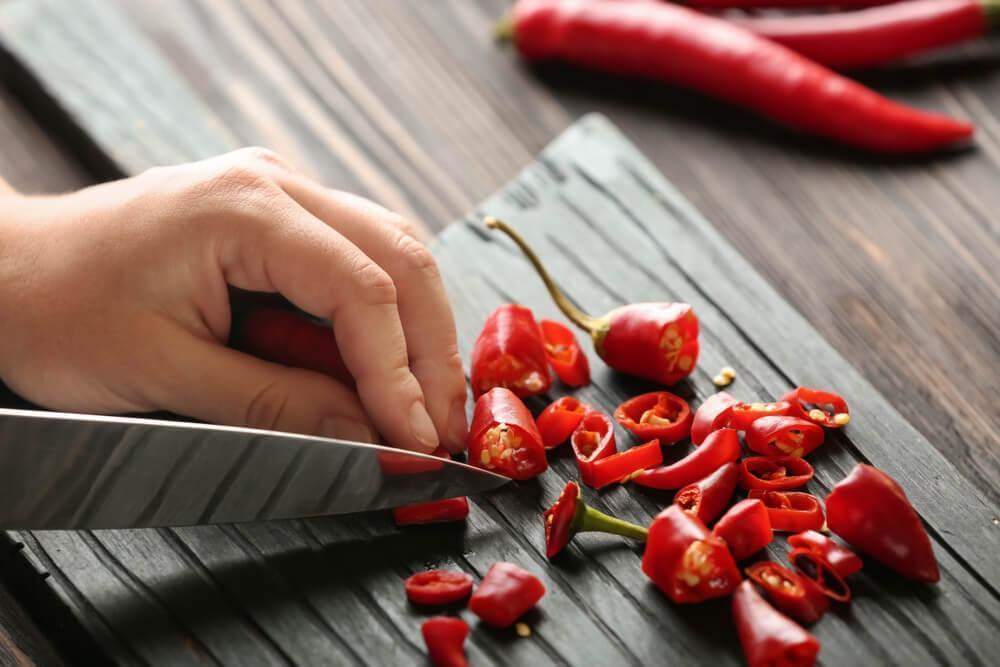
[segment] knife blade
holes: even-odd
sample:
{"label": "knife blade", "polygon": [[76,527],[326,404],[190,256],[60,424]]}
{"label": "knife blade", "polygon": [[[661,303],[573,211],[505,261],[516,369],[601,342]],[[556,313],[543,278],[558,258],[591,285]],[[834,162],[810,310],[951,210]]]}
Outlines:
{"label": "knife blade", "polygon": [[[259,521],[362,512],[489,491],[502,485],[510,479],[450,460],[370,444],[280,432],[186,422],[26,410],[0,409],[0,529],[92,529],[177,526]],[[401,468],[425,470],[414,474],[398,474]],[[396,465],[384,465],[389,456]]]}

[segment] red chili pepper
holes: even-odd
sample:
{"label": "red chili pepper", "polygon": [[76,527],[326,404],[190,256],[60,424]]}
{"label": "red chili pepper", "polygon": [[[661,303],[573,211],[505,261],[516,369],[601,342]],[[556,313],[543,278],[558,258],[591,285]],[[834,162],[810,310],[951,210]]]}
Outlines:
{"label": "red chili pepper", "polygon": [[545,594],[545,586],[538,577],[514,564],[506,562],[497,562],[489,570],[469,601],[469,609],[486,623],[498,627],[508,627],[537,603]]}
{"label": "red chili pepper", "polygon": [[898,2],[901,0],[686,0],[685,4],[704,9],[753,9],[782,8],[786,9],[797,8],[808,8],[812,7],[827,8],[832,6],[862,8]]}
{"label": "red chili pepper", "polygon": [[789,126],[869,150],[894,154],[920,153],[954,145],[970,138],[974,129],[969,123],[903,106],[788,49],[723,20],[668,2],[565,2],[558,0],[520,0],[515,6],[507,35],[513,38],[522,56],[531,61],[560,60],[610,73],[638,77],[690,88],[712,97],[743,106]]}
{"label": "red chili pepper", "polygon": [[536,420],[536,424],[541,436],[545,449],[552,449],[566,441],[577,427],[587,411],[592,409],[575,398],[567,396],[558,399],[545,408]]}
{"label": "red chili pepper", "polygon": [[428,619],[422,624],[421,630],[431,660],[435,667],[469,667],[465,656],[464,645],[469,632],[469,625],[460,618],[441,616]]}
{"label": "red chili pepper", "polygon": [[540,260],[524,239],[505,223],[495,218],[486,218],[484,222],[488,228],[501,230],[512,239],[530,261],[542,279],[554,301],[567,318],[591,335],[596,351],[608,366],[620,371],[669,385],[679,382],[694,370],[699,352],[698,333],[698,321],[689,305],[682,303],[639,303],[622,306],[601,317],[594,317],[582,311],[563,294],[548,274]]}
{"label": "red chili pepper", "polygon": [[731,415],[735,406],[740,405],[738,400],[726,392],[718,392],[706,399],[695,413],[691,429],[691,440],[694,445],[700,445],[711,432],[730,425]]}
{"label": "red chili pepper", "polygon": [[539,323],[549,362],[556,375],[562,383],[576,388],[590,383],[590,372],[588,359],[582,351],[574,334],[569,328],[558,322],[543,319]]}
{"label": "red chili pepper", "polygon": [[470,463],[516,479],[530,479],[544,472],[548,465],[541,437],[530,413],[519,398],[508,389],[497,387],[478,397],[475,405],[468,447]]}
{"label": "red chili pepper", "polygon": [[814,665],[820,650],[820,642],[795,622],[775,609],[759,594],[751,581],[744,581],[733,593],[732,611],[743,652],[749,667],[809,667]]}
{"label": "red chili pepper", "polygon": [[693,417],[688,403],[680,397],[665,391],[658,391],[639,395],[620,404],[614,414],[616,421],[623,427],[641,440],[659,439],[662,444],[672,444],[689,436]]}
{"label": "red chili pepper", "polygon": [[746,432],[754,421],[765,416],[783,416],[791,414],[792,406],[786,400],[768,403],[757,402],[753,403],[741,403],[733,407],[730,420],[730,427],[740,431]]}
{"label": "red chili pepper", "polygon": [[647,538],[648,530],[641,526],[612,517],[588,506],[582,501],[580,487],[574,482],[569,480],[556,502],[543,513],[547,559],[551,559],[563,550],[578,532],[600,532],[614,534],[643,540]]}
{"label": "red chili pepper", "polygon": [[695,603],[727,595],[740,583],[741,575],[725,543],[711,535],[703,522],[672,504],[662,511],[651,524],[642,563],[642,571],[673,601],[680,604]]}
{"label": "red chili pepper", "polygon": [[799,532],[812,529],[817,530],[823,526],[824,516],[822,507],[818,499],[814,495],[802,492],[780,491],[772,491],[756,489],[750,491],[748,495],[753,499],[760,499],[767,508],[772,529],[780,531]]}
{"label": "red chili pepper", "polygon": [[701,480],[687,485],[678,491],[673,502],[687,512],[700,519],[703,523],[708,524],[722,514],[732,497],[739,477],[739,469],[735,463],[726,463],[715,471]]}
{"label": "red chili pepper", "polygon": [[471,359],[471,386],[476,397],[495,387],[505,387],[521,397],[525,397],[546,392],[552,384],[548,360],[540,329],[530,309],[516,305],[508,304],[499,307],[489,315],[479,336],[475,342]]}
{"label": "red chili pepper", "polygon": [[829,608],[829,599],[814,581],[773,562],[761,561],[749,566],[745,571],[747,576],[761,586],[767,598],[777,609],[804,624],[812,624],[819,620]]}
{"label": "red chili pepper", "polygon": [[474,580],[469,574],[452,570],[434,569],[414,574],[404,581],[405,592],[409,601],[415,604],[436,606],[452,604],[468,597],[472,591]]}
{"label": "red chili pepper", "polygon": [[813,550],[806,548],[797,548],[791,550],[789,554],[789,560],[796,569],[806,577],[812,580],[825,595],[834,600],[846,603],[851,599],[851,592],[849,587],[841,576],[837,573],[835,569]]}
{"label": "red chili pepper", "polygon": [[885,473],[869,465],[859,463],[849,475],[835,486],[827,497],[828,523],[830,529],[850,544],[893,570],[918,581],[937,582],[941,576],[930,541],[921,521],[899,484]]}
{"label": "red chili pepper", "polygon": [[716,524],[711,533],[725,542],[736,560],[744,560],[765,548],[773,539],[773,531],[771,527],[769,513],[763,502],[757,499],[745,499],[732,506]]}
{"label": "red chili pepper", "polygon": [[399,526],[460,521],[465,520],[469,513],[469,506],[467,497],[462,497],[412,504],[394,508],[393,513],[395,523]]}
{"label": "red chili pepper", "polygon": [[845,579],[861,570],[863,566],[862,560],[852,551],[819,532],[810,530],[789,537],[788,542],[792,547],[811,550],[830,565],[833,570],[841,577]]}
{"label": "red chili pepper", "polygon": [[316,371],[353,384],[353,379],[342,360],[332,328],[321,326],[291,311],[274,308],[259,308],[251,311],[237,322],[237,330],[233,332],[234,346],[243,351],[268,361],[298,368]]}
{"label": "red chili pepper", "polygon": [[740,464],[740,484],[744,489],[784,490],[795,489],[803,486],[814,476],[814,469],[809,463],[800,457],[790,456],[778,456],[774,457],[755,457],[745,458]]}
{"label": "red chili pepper", "polygon": [[648,442],[597,460],[591,466],[591,480],[590,484],[593,488],[598,489],[613,483],[623,482],[642,471],[659,466],[663,461],[662,449],[658,439]]}
{"label": "red chili pepper", "polygon": [[804,387],[798,387],[784,396],[783,400],[787,401],[792,405],[791,415],[808,420],[829,428],[838,428],[847,424],[850,419],[847,403],[842,397],[835,393]]}
{"label": "red chili pepper", "polygon": [[[444,462],[428,458],[421,458],[406,454],[383,451],[380,451],[375,455],[383,474],[387,476],[400,476],[411,475],[439,470],[445,466]],[[450,458],[450,454],[442,446],[428,455],[442,459]]]}
{"label": "red chili pepper", "polygon": [[649,470],[635,477],[634,482],[642,486],[660,489],[678,489],[707,476],[725,464],[739,459],[741,449],[737,431],[726,428],[712,432],[703,443],[682,459],[672,464]]}
{"label": "red chili pepper", "polygon": [[762,417],[754,421],[746,432],[746,442],[749,449],[767,456],[779,456],[786,455],[803,458],[824,442],[824,430],[813,422],[796,417],[784,416],[782,417]]}
{"label": "red chili pepper", "polygon": [[616,451],[614,428],[610,418],[600,412],[591,410],[586,414],[571,436],[571,442],[581,479],[586,485],[593,486],[593,465],[595,461],[613,455]]}

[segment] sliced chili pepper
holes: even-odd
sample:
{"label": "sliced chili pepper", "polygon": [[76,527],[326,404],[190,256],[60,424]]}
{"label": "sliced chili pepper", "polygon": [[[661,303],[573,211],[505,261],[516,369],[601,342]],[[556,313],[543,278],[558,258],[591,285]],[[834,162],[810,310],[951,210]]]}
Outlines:
{"label": "sliced chili pepper", "polygon": [[600,412],[591,410],[587,413],[571,436],[571,442],[581,479],[586,485],[593,486],[593,464],[598,460],[613,455],[616,451],[614,428],[610,418]]}
{"label": "sliced chili pepper", "polygon": [[582,403],[574,397],[567,396],[558,399],[546,407],[535,421],[541,436],[543,444],[546,449],[552,449],[566,441],[577,427],[590,407]]}
{"label": "sliced chili pepper", "polygon": [[823,526],[824,516],[822,507],[818,499],[814,495],[802,492],[782,491],[774,491],[755,489],[748,494],[751,499],[760,499],[767,508],[771,526],[773,530],[792,532],[800,532],[806,530],[818,530]]}
{"label": "sliced chili pepper", "polygon": [[790,416],[762,417],[755,420],[746,432],[746,443],[751,450],[767,456],[777,456],[786,455],[800,457],[807,455],[824,442],[824,432],[821,427],[810,421]]}
{"label": "sliced chili pepper", "polygon": [[728,505],[735,490],[739,476],[738,466],[734,463],[726,463],[708,476],[696,482],[687,485],[678,491],[673,502],[678,505],[685,511],[700,519],[703,523],[708,524],[722,514]]}
{"label": "sliced chili pepper", "polygon": [[700,445],[711,432],[730,425],[731,415],[734,407],[740,404],[739,400],[725,392],[717,392],[704,401],[695,413],[691,429],[691,439],[693,444]]}
{"label": "sliced chili pepper", "polygon": [[739,459],[741,449],[737,431],[726,428],[715,431],[708,436],[704,442],[685,457],[674,463],[649,470],[635,477],[633,481],[642,486],[660,489],[678,489],[704,478],[725,464]]}
{"label": "sliced chili pepper", "polygon": [[746,432],[754,421],[760,418],[768,416],[785,416],[791,414],[792,406],[787,400],[768,403],[761,402],[747,403],[740,403],[732,408],[730,426],[737,430]]}
{"label": "sliced chili pepper", "polygon": [[530,413],[520,399],[508,389],[497,387],[480,396],[476,401],[468,446],[470,463],[516,479],[527,479],[535,477],[547,469],[547,461],[540,434]]}
{"label": "sliced chili pepper", "polygon": [[798,548],[790,550],[789,560],[795,568],[807,578],[813,581],[824,594],[831,599],[841,602],[848,602],[851,597],[851,592],[849,587],[841,576],[837,573],[835,569],[813,550],[808,548]]}
{"label": "sliced chili pepper", "polygon": [[[444,461],[435,461],[434,459],[418,457],[407,454],[383,451],[379,451],[376,455],[377,460],[383,474],[387,476],[400,476],[411,475],[439,470],[445,466]],[[440,447],[428,455],[442,459],[451,458],[448,452],[444,447]]]}
{"label": "sliced chili pepper", "polygon": [[814,469],[809,463],[800,457],[792,456],[776,456],[774,457],[753,457],[745,458],[740,465],[740,484],[744,489],[787,490],[803,487],[814,476]]}
{"label": "sliced chili pepper", "polygon": [[468,608],[486,623],[498,627],[508,627],[537,603],[545,594],[545,586],[538,577],[514,564],[506,562],[497,562],[490,569],[470,599]]}
{"label": "sliced chili pepper", "polygon": [[612,517],[586,505],[582,500],[579,486],[574,481],[568,481],[556,502],[543,513],[547,558],[551,559],[563,550],[578,532],[600,532],[619,535],[645,541],[649,531],[641,526]]}
{"label": "sliced chili pepper", "polygon": [[235,330],[232,335],[234,346],[243,351],[268,361],[298,368],[316,371],[353,385],[353,378],[343,362],[332,328],[319,325],[294,312],[277,308],[256,308],[237,320]]}
{"label": "sliced chili pepper", "polygon": [[465,654],[464,645],[469,632],[469,625],[461,618],[442,616],[437,616],[429,619],[422,624],[421,630],[431,660],[435,667],[469,667]]}
{"label": "sliced chili pepper", "polygon": [[694,371],[699,351],[698,321],[689,304],[681,303],[641,303],[622,306],[601,317],[594,317],[585,313],[565,296],[550,277],[540,260],[524,239],[515,230],[496,218],[488,218],[483,222],[491,229],[498,229],[510,237],[530,261],[542,279],[554,301],[568,319],[591,335],[597,353],[611,368],[668,385],[674,385]]}
{"label": "sliced chili pepper", "polygon": [[725,543],[711,535],[703,522],[675,505],[671,505],[658,514],[651,525],[642,562],[642,571],[673,601],[680,604],[695,603],[727,595],[732,592],[741,580],[741,575]]}
{"label": "sliced chili pepper", "polygon": [[876,6],[896,2],[900,0],[687,0],[686,4],[704,9],[774,9],[781,8],[785,9],[798,8],[827,8],[832,6],[860,8]]}
{"label": "sliced chili pepper", "polygon": [[551,385],[548,360],[540,329],[530,309],[519,305],[507,304],[499,307],[488,316],[481,332],[474,345],[471,360],[471,385],[476,398],[494,387],[504,387],[521,397],[544,393]]}
{"label": "sliced chili pepper", "polygon": [[680,397],[665,391],[658,391],[639,395],[620,404],[614,414],[616,421],[623,427],[641,440],[657,439],[663,444],[673,444],[689,435],[693,417],[688,403]]}
{"label": "sliced chili pepper", "polygon": [[591,469],[591,487],[598,489],[613,483],[623,482],[644,470],[659,466],[663,461],[662,449],[658,440],[651,441],[611,455],[593,462]]}
{"label": "sliced chili pepper", "polygon": [[839,576],[845,579],[861,570],[863,566],[862,560],[852,551],[819,532],[810,530],[789,537],[788,542],[794,548],[810,549],[828,563]]}
{"label": "sliced chili pepper", "polygon": [[940,577],[938,564],[931,544],[920,518],[898,483],[885,473],[869,465],[859,463],[844,480],[836,484],[826,499],[829,528],[851,545],[873,557],[886,566],[912,579],[928,582],[937,582]]}
{"label": "sliced chili pepper", "polygon": [[829,428],[839,428],[849,423],[850,417],[846,401],[839,395],[831,392],[803,387],[798,387],[784,396],[783,400],[788,401],[792,407],[790,414],[816,423]]}
{"label": "sliced chili pepper", "polygon": [[829,599],[814,581],[773,562],[761,561],[749,566],[745,571],[747,576],[761,586],[767,598],[777,609],[804,624],[812,624],[819,620],[829,608]]}
{"label": "sliced chili pepper", "polygon": [[773,539],[773,531],[771,527],[769,513],[763,502],[757,499],[745,499],[732,506],[715,525],[712,534],[725,542],[736,560],[744,560],[765,548]]}
{"label": "sliced chili pepper", "polygon": [[404,587],[408,600],[414,604],[427,605],[448,605],[464,599],[471,594],[474,581],[471,575],[460,571],[438,569],[434,569],[414,574],[405,580]]}
{"label": "sliced chili pepper", "polygon": [[733,594],[732,611],[743,652],[749,667],[810,667],[814,665],[820,650],[820,642],[795,622],[775,609],[759,594],[751,581],[743,581]]}
{"label": "sliced chili pepper", "polygon": [[395,523],[399,526],[460,521],[465,520],[469,513],[469,506],[467,497],[462,497],[412,504],[394,508],[393,513]]}
{"label": "sliced chili pepper", "polygon": [[588,359],[581,349],[575,336],[569,328],[558,322],[543,319],[539,322],[548,360],[556,375],[563,384],[574,387],[587,385],[590,381],[590,372]]}

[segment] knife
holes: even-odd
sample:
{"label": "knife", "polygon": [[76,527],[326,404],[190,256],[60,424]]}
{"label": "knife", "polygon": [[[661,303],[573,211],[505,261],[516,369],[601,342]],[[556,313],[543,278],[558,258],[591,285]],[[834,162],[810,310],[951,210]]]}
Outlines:
{"label": "knife", "polygon": [[509,482],[507,478],[454,461],[365,443],[263,430],[174,421],[0,408],[0,529],[96,529],[177,526],[275,520],[362,512],[489,491]]}

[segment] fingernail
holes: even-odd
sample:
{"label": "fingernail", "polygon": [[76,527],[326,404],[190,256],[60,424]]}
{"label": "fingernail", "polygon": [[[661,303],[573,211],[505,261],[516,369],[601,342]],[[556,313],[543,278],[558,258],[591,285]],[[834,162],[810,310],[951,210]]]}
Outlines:
{"label": "fingernail", "polygon": [[439,446],[439,440],[438,435],[429,415],[422,401],[415,401],[411,407],[409,416],[412,435],[424,449],[428,452],[432,451]]}
{"label": "fingernail", "polygon": [[374,434],[370,428],[363,423],[353,419],[344,417],[328,417],[323,420],[320,425],[320,435],[326,437],[363,442],[375,442]]}
{"label": "fingernail", "polygon": [[465,406],[465,397],[454,402],[449,414],[447,431],[450,445],[449,449],[453,452],[458,452],[465,449],[468,435],[468,424]]}

